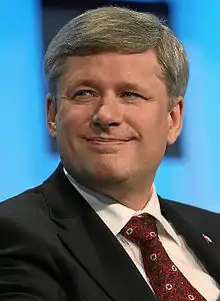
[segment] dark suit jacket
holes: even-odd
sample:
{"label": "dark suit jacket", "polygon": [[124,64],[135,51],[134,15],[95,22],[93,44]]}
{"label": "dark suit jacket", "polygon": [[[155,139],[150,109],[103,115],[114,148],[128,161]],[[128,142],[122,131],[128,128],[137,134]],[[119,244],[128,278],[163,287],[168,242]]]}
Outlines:
{"label": "dark suit jacket", "polygon": [[[68,181],[60,165],[53,175],[41,185],[22,194],[0,204],[0,300],[25,301],[29,300],[38,301],[62,301],[66,300],[73,301],[123,301],[156,300],[148,286],[123,248],[99,217]],[[211,276],[220,284],[220,215],[193,207],[165,200],[160,198],[161,207],[164,215],[184,238],[190,247],[201,261]],[[211,237],[214,243],[210,244],[202,237],[203,233]]]}

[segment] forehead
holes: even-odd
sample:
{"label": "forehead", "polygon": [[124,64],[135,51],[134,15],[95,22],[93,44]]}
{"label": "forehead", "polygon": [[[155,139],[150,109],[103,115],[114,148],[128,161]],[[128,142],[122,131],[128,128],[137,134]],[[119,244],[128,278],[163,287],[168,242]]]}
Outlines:
{"label": "forehead", "polygon": [[125,54],[114,52],[106,52],[84,56],[78,56],[68,57],[66,64],[65,72],[63,74],[60,79],[60,84],[63,85],[70,83],[76,83],[83,80],[96,80],[101,82],[106,80],[107,82],[111,83],[123,81],[133,82],[138,81],[139,83],[144,82],[156,80],[164,81],[163,80],[161,69],[156,54],[154,50],[149,50],[143,53]]}

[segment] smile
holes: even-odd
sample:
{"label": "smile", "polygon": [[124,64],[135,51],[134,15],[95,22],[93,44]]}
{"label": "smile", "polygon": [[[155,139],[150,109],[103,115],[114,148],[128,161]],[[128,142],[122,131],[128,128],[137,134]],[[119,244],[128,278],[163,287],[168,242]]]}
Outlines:
{"label": "smile", "polygon": [[119,147],[122,147],[128,144],[132,139],[125,139],[107,138],[102,138],[96,137],[98,138],[86,139],[86,140],[91,148],[93,148],[101,152],[101,153],[105,152],[103,153],[113,153],[119,149]]}
{"label": "smile", "polygon": [[125,139],[109,138],[91,138],[93,139],[88,139],[86,140],[92,143],[122,143],[130,141],[132,139]]}

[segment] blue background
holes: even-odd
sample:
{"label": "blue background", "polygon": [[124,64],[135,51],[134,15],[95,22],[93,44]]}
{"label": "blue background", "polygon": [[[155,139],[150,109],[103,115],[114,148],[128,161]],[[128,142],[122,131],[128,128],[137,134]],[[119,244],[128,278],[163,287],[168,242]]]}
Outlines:
{"label": "blue background", "polygon": [[[220,54],[219,50],[220,42],[220,5],[219,0],[173,0],[168,2],[171,10],[170,20],[172,27],[179,38],[184,44],[189,56],[190,66],[190,77],[189,86],[185,100],[185,113],[183,143],[183,156],[179,158],[165,158],[159,169],[155,182],[159,193],[163,196],[215,211],[220,212],[220,204],[218,195],[220,163],[219,159],[220,149],[219,123],[220,117],[220,102],[219,98],[220,76]],[[0,200],[10,197],[28,188],[38,184],[51,173],[58,163],[59,159],[56,154],[48,152],[48,138],[45,132],[46,124],[45,120],[44,89],[42,81],[42,27],[41,4],[39,0],[1,0],[0,7],[0,27],[1,31],[0,60],[1,71],[0,76],[1,89],[0,100],[0,122],[1,136],[0,153],[1,163],[0,186]]]}

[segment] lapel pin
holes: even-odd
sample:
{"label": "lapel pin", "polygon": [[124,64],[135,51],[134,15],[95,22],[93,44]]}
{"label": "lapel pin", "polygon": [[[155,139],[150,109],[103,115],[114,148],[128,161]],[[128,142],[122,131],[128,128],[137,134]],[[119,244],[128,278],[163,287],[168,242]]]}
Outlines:
{"label": "lapel pin", "polygon": [[209,236],[208,236],[204,234],[202,234],[203,238],[205,239],[207,243],[211,244],[215,244],[214,243]]}

